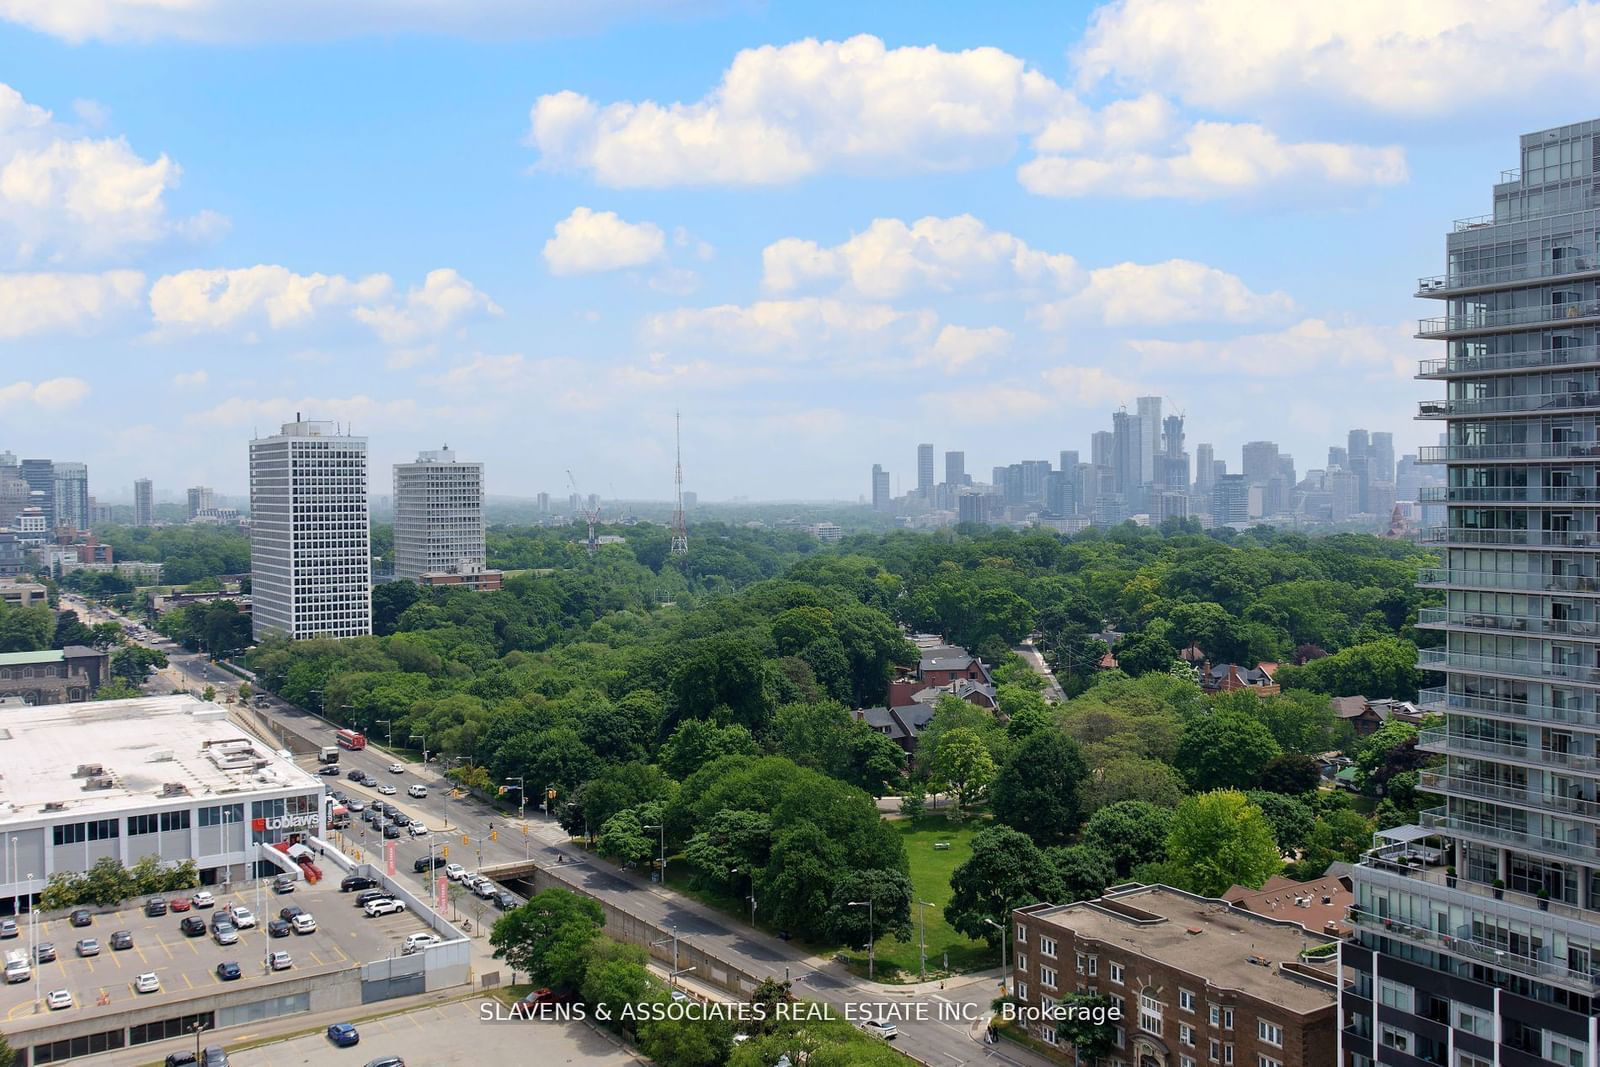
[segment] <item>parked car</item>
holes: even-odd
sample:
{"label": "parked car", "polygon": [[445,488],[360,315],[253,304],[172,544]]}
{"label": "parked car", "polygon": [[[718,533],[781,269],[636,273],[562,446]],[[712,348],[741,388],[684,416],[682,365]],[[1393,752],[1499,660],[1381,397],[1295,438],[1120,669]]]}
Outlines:
{"label": "parked car", "polygon": [[245,906],[235,905],[229,908],[229,913],[235,926],[240,929],[254,928],[257,924],[257,919],[253,912]]}
{"label": "parked car", "polygon": [[194,907],[200,909],[207,909],[212,908],[215,904],[215,898],[211,892],[204,890],[200,890],[192,896],[191,901]]}
{"label": "parked car", "polygon": [[859,1024],[861,1029],[867,1034],[878,1037],[884,1040],[893,1040],[897,1035],[897,1029],[894,1023],[875,1019],[866,1019]]}
{"label": "parked car", "polygon": [[92,925],[93,919],[92,913],[86,909],[76,909],[70,913],[69,920],[70,925],[74,927],[86,927]]}
{"label": "parked car", "polygon": [[359,893],[355,899],[356,906],[363,907],[367,904],[376,900],[389,899],[391,895],[387,890],[381,889],[374,889]]}
{"label": "parked car", "polygon": [[158,975],[154,972],[147,972],[138,975],[134,980],[134,988],[137,993],[155,993],[160,991],[160,983]]}
{"label": "parked car", "polygon": [[403,774],[405,769],[403,765],[399,763],[391,763],[388,768],[389,772],[393,774]]}
{"label": "parked car", "polygon": [[339,888],[341,892],[357,891],[370,889],[378,884],[377,880],[366,876],[352,875],[341,880]]}
{"label": "parked car", "polygon": [[231,1067],[225,1050],[220,1046],[208,1046],[201,1052],[200,1067]]}
{"label": "parked car", "polygon": [[11,939],[19,936],[19,928],[16,920],[11,918],[0,920],[0,939]]}
{"label": "parked car", "polygon": [[6,984],[15,984],[29,981],[32,976],[32,968],[25,956],[19,954],[7,960],[4,966],[3,975]]}
{"label": "parked car", "polygon": [[297,935],[308,935],[317,931],[316,921],[311,914],[299,914],[290,922]]}
{"label": "parked car", "polygon": [[239,940],[238,929],[230,923],[224,922],[214,925],[212,932],[213,940],[220,946],[227,946],[237,944]]}
{"label": "parked car", "polygon": [[34,954],[35,962],[40,963],[53,962],[58,958],[53,943],[49,942],[41,942],[35,946]]}
{"label": "parked car", "polygon": [[408,789],[408,795],[414,798],[426,798],[429,794],[426,786],[420,783],[414,783]]}
{"label": "parked car", "polygon": [[359,1033],[354,1025],[347,1023],[337,1023],[327,1027],[327,1038],[338,1047],[351,1047],[359,1043]]}
{"label": "parked car", "polygon": [[274,879],[273,884],[273,888],[276,893],[283,894],[291,893],[295,891],[298,879],[294,876],[289,874],[281,874]]}
{"label": "parked car", "polygon": [[48,1007],[52,1010],[61,1010],[73,1007],[73,999],[69,990],[61,989],[49,992],[45,998]]}
{"label": "parked car", "polygon": [[445,868],[445,873],[448,879],[452,881],[460,881],[465,873],[465,869],[459,864],[455,863],[448,863]]}
{"label": "parked car", "polygon": [[368,1062],[364,1067],[405,1067],[404,1061],[400,1057],[394,1056],[387,1056],[375,1059]]}
{"label": "parked car", "polygon": [[292,965],[292,959],[289,953],[284,951],[274,951],[269,955],[270,966],[273,971],[288,970]]}
{"label": "parked car", "polygon": [[498,909],[503,910],[510,910],[517,907],[518,903],[516,897],[508,891],[499,890],[492,899]]}
{"label": "parked car", "polygon": [[114,932],[109,939],[110,947],[115,951],[129,950],[133,948],[133,936],[131,931],[124,930]]}
{"label": "parked car", "polygon": [[279,918],[291,922],[298,916],[304,913],[304,909],[297,906],[288,906],[281,909],[279,913]]}
{"label": "parked car", "polygon": [[198,1062],[193,1052],[185,1050],[180,1050],[167,1055],[164,1062],[164,1067],[194,1067]]}
{"label": "parked car", "polygon": [[180,930],[184,935],[192,937],[202,936],[208,931],[204,920],[195,916],[187,916],[180,923]]}
{"label": "parked car", "polygon": [[218,978],[223,981],[232,981],[240,979],[243,974],[239,964],[233,961],[225,961],[217,964],[215,971]]}
{"label": "parked car", "polygon": [[403,943],[402,953],[409,955],[426,948],[442,943],[442,939],[438,935],[428,932],[420,932],[408,935]]}
{"label": "parked car", "polygon": [[87,937],[76,941],[76,952],[79,957],[92,957],[100,955],[101,947],[97,938]]}
{"label": "parked car", "polygon": [[169,906],[171,911],[175,913],[180,913],[189,911],[192,905],[188,897],[176,897],[171,900]]}
{"label": "parked car", "polygon": [[368,917],[377,917],[406,911],[406,906],[402,901],[391,899],[371,901],[363,908]]}
{"label": "parked car", "polygon": [[158,897],[152,897],[146,901],[144,912],[147,917],[158,917],[165,916],[169,910],[167,902],[165,899]]}
{"label": "parked car", "polygon": [[292,927],[288,921],[281,919],[273,919],[268,922],[266,929],[267,933],[270,938],[278,938],[290,936],[292,932]]}

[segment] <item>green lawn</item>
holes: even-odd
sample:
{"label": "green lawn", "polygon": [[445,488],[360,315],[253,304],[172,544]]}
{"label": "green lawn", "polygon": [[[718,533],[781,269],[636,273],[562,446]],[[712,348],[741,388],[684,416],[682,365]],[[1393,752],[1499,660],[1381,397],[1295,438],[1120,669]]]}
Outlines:
{"label": "green lawn", "polygon": [[[950,878],[955,868],[970,857],[972,837],[987,824],[985,820],[967,819],[957,822],[945,816],[925,816],[913,820],[895,820],[892,824],[903,837],[914,891],[912,939],[904,944],[892,938],[881,938],[876,945],[876,972],[878,980],[912,982],[919,980],[920,945],[918,939],[921,919],[925,924],[929,978],[943,975],[948,957],[948,973],[971,971],[999,964],[998,953],[981,941],[971,941],[948,925],[943,916],[943,907],[951,897]],[[846,949],[853,970],[866,974],[867,960],[864,950]],[[936,842],[948,842],[949,849],[934,849]],[[924,901],[933,906],[919,908],[915,901]]]}

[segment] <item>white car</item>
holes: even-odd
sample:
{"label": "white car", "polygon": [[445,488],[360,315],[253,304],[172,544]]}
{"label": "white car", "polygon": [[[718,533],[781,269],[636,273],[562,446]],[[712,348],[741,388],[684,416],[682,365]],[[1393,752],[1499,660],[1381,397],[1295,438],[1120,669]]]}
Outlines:
{"label": "white car", "polygon": [[411,785],[408,789],[408,795],[414,798],[426,798],[429,794],[426,786],[419,783]]}
{"label": "white car", "polygon": [[467,870],[463,871],[459,879],[463,886],[470,889],[475,885],[480,876],[476,871]]}
{"label": "white car", "polygon": [[202,909],[213,907],[215,902],[213,894],[208,891],[202,890],[194,893],[191,899],[193,907]]}
{"label": "white car", "polygon": [[58,1010],[70,1008],[74,1005],[72,995],[69,990],[61,989],[49,992],[46,996],[46,1003],[51,1010]]}
{"label": "white car", "polygon": [[371,901],[363,907],[367,917],[377,917],[406,911],[406,907],[403,902],[392,899],[381,899]]}
{"label": "white car", "polygon": [[403,944],[402,953],[409,955],[431,946],[441,944],[442,940],[438,935],[424,932],[408,935]]}
{"label": "white car", "polygon": [[868,1019],[860,1022],[860,1028],[868,1034],[887,1040],[893,1040],[897,1035],[897,1029],[894,1023],[873,1019]]}
{"label": "white car", "polygon": [[460,864],[450,863],[444,869],[445,874],[448,879],[452,881],[461,881],[467,872]]}
{"label": "white car", "polygon": [[160,991],[160,983],[158,975],[154,972],[148,972],[137,975],[133,983],[136,993],[155,993]]}
{"label": "white car", "polygon": [[292,924],[295,934],[310,934],[316,932],[317,926],[315,918],[309,913],[303,913],[293,917]]}
{"label": "white car", "polygon": [[391,763],[388,768],[389,772],[395,774],[404,774],[404,766],[399,763]]}
{"label": "white car", "polygon": [[473,892],[482,899],[491,899],[499,892],[498,888],[493,882],[486,878],[480,878],[478,882],[473,886]]}
{"label": "white car", "polygon": [[273,971],[288,970],[292,965],[292,959],[289,953],[284,951],[275,951],[270,954],[270,966]]}
{"label": "white car", "polygon": [[429,828],[424,824],[417,822],[412,822],[408,827],[409,834],[413,837],[426,836],[429,832]]}
{"label": "white car", "polygon": [[376,791],[382,795],[389,796],[394,795],[398,792],[395,786],[387,784],[381,784],[376,787]]}
{"label": "white car", "polygon": [[230,909],[232,919],[235,926],[240,929],[253,928],[257,926],[257,920],[252,911],[242,906],[235,906]]}

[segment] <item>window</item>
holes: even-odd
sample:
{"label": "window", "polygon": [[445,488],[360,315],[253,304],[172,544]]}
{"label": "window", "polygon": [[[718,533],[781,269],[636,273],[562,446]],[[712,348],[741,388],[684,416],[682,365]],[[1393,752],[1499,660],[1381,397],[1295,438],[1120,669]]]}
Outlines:
{"label": "window", "polygon": [[1179,1040],[1180,1044],[1191,1047],[1195,1046],[1195,1031],[1193,1027],[1187,1024],[1180,1024],[1179,1033]]}
{"label": "window", "polygon": [[1547,1033],[1544,1059],[1564,1067],[1585,1067],[1585,1049],[1587,1042],[1562,1035]]}
{"label": "window", "polygon": [[1195,1012],[1196,999],[1195,995],[1192,991],[1179,989],[1178,1003],[1180,1010],[1190,1013]]}
{"label": "window", "polygon": [[1453,1025],[1459,1030],[1489,1039],[1494,1037],[1493,1017],[1491,1012],[1456,1002],[1453,1006]]}
{"label": "window", "polygon": [[1123,984],[1124,980],[1124,970],[1122,964],[1113,962],[1109,964],[1109,977],[1111,982],[1115,984]]}
{"label": "window", "polygon": [[1028,986],[1026,982],[1018,982],[1016,988],[1016,994],[1019,1000],[1025,1002],[1028,998]]}
{"label": "window", "polygon": [[52,827],[53,845],[58,846],[80,843],[86,840],[86,825],[82,823],[73,823],[71,824],[58,824]]}
{"label": "window", "polygon": [[[1053,958],[1057,955],[1057,944],[1056,939],[1041,935],[1038,941],[1040,953],[1045,956]],[[1083,955],[1079,954],[1079,960],[1083,960]]]}
{"label": "window", "polygon": [[1098,955],[1090,955],[1088,958],[1088,975],[1094,977],[1098,975]]}
{"label": "window", "polygon": [[1179,1060],[1179,1067],[1197,1067],[1197,1062],[1194,1057],[1186,1055],[1180,1055]]}
{"label": "window", "polygon": [[1395,1008],[1408,1014],[1414,1014],[1414,992],[1412,987],[1385,979],[1381,979],[1379,983],[1379,997],[1382,1004],[1389,1007]]}
{"label": "window", "polygon": [[1492,1067],[1492,1060],[1463,1052],[1456,1053],[1455,1067]]}
{"label": "window", "polygon": [[1016,958],[1015,969],[1025,973],[1028,969],[1028,955],[1019,953]]}
{"label": "window", "polygon": [[1015,925],[1016,937],[1017,943],[1027,943],[1027,928],[1019,922]]}
{"label": "window", "polygon": [[1226,1066],[1235,1063],[1234,1052],[1234,1045],[1230,1042],[1224,1044],[1223,1051],[1223,1062]]}
{"label": "window", "polygon": [[1211,1004],[1208,1008],[1209,1022],[1211,1026],[1215,1027],[1220,1026],[1221,1020],[1221,1009],[1219,1005]]}
{"label": "window", "polygon": [[1052,968],[1042,965],[1039,969],[1038,978],[1042,988],[1055,990],[1057,983],[1057,972]]}
{"label": "window", "polygon": [[[1076,955],[1076,973],[1081,974],[1085,974],[1087,969],[1087,956],[1081,952]],[[1041,938],[1040,950],[1042,955],[1053,958],[1054,952],[1046,950],[1045,943],[1047,939]]]}
{"label": "window", "polygon": [[1262,1054],[1258,1054],[1257,1067],[1283,1067],[1282,1061]]}
{"label": "window", "polygon": [[1222,1010],[1222,1025],[1225,1030],[1232,1030],[1234,1027],[1234,1009],[1230,1007],[1224,1007]]}
{"label": "window", "polygon": [[1163,1031],[1163,1003],[1151,995],[1147,993],[1140,995],[1139,1010],[1139,1028],[1144,1031],[1160,1037]]}
{"label": "window", "polygon": [[1266,1020],[1258,1020],[1258,1037],[1262,1042],[1279,1048],[1283,1047],[1284,1034],[1282,1026]]}
{"label": "window", "polygon": [[1383,1025],[1380,1029],[1380,1041],[1383,1045],[1408,1054],[1414,1045],[1414,1035],[1389,1025]]}
{"label": "window", "polygon": [[1220,1062],[1221,1056],[1221,1043],[1216,1039],[1211,1039],[1209,1045],[1209,1059],[1213,1062]]}

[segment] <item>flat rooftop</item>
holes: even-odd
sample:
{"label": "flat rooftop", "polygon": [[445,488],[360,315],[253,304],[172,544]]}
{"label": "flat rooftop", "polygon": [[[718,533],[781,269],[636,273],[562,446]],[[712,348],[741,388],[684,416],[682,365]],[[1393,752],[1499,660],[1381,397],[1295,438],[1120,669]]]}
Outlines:
{"label": "flat rooftop", "polygon": [[213,798],[219,802],[264,791],[297,787],[322,792],[321,781],[230,721],[225,707],[187,695],[166,695],[121,700],[7,708],[0,715],[0,823],[40,818],[95,817],[133,807]]}
{"label": "flat rooftop", "polygon": [[1310,933],[1297,924],[1236,909],[1219,900],[1202,898],[1163,885],[1111,890],[1103,898],[1066,905],[1038,907],[1024,913],[1023,923],[1041,921],[1073,931],[1077,937],[1093,939],[1187,972],[1211,987],[1231,989],[1305,1015],[1334,1004],[1335,976],[1331,968],[1316,970],[1326,985],[1282,971],[1282,965],[1308,966],[1299,957],[1301,950],[1329,943],[1330,936]]}

